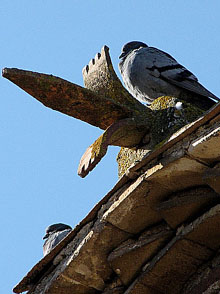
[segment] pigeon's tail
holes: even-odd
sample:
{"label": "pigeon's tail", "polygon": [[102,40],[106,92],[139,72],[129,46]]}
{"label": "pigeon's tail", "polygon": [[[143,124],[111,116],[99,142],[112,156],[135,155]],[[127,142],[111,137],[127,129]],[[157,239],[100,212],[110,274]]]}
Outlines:
{"label": "pigeon's tail", "polygon": [[173,79],[169,81],[171,82],[179,87],[180,87],[202,96],[212,98],[217,101],[220,101],[220,98],[219,98],[209,91],[197,81],[191,80],[186,79],[181,81],[177,81]]}
{"label": "pigeon's tail", "polygon": [[178,96],[179,99],[191,104],[203,110],[204,111],[206,111],[213,107],[216,103],[216,101],[214,101],[214,98],[212,98],[198,94],[194,92],[185,90],[186,91],[181,91],[179,95]]}

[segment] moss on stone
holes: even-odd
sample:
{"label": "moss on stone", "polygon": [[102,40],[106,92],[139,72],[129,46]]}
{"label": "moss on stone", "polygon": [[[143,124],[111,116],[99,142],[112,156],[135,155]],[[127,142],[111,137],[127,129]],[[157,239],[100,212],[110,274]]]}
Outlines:
{"label": "moss on stone", "polygon": [[[118,166],[118,173],[120,178],[130,166],[138,160],[139,161],[150,151],[160,148],[170,137],[173,134],[181,128],[191,122],[195,120],[202,115],[203,111],[197,107],[190,104],[177,98],[170,96],[161,96],[153,101],[153,102],[149,107],[153,112],[153,119],[151,133],[151,138],[150,143],[146,145],[142,144],[136,148],[121,148],[117,158]],[[176,107],[177,102],[183,103]]]}
{"label": "moss on stone", "polygon": [[94,158],[106,153],[106,148],[104,148],[104,143],[103,145],[105,138],[104,134],[101,135],[92,145],[92,150],[91,159],[95,159]]}

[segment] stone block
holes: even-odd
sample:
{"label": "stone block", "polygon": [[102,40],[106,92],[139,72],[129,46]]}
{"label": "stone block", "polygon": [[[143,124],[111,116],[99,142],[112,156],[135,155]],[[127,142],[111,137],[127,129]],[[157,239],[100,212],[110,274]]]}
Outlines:
{"label": "stone block", "polygon": [[[102,291],[105,287],[105,282],[113,272],[107,261],[108,252],[130,237],[128,233],[124,232],[108,223],[97,223],[80,243],[77,248],[74,248],[74,242],[71,249],[71,242],[68,246],[68,250],[65,252],[66,258],[62,260],[55,270],[41,281],[38,285],[36,290],[30,293],[36,294],[41,293],[46,293],[50,294],[55,293],[55,288],[62,288],[64,292],[62,293],[77,293],[84,294],[97,293],[97,291]],[[39,292],[39,287],[44,290]]]}
{"label": "stone block", "polygon": [[204,183],[202,176],[207,167],[204,165],[194,160],[187,157],[182,158],[167,164],[157,164],[150,168],[127,188],[109,208],[103,216],[103,219],[111,223],[124,231],[137,234],[139,232],[143,230],[147,227],[159,223],[162,219],[162,215],[156,211],[156,206],[165,198],[174,191],[182,190],[194,186],[203,185]]}
{"label": "stone block", "polygon": [[152,210],[150,206],[150,202],[148,201],[149,185],[144,179],[143,177],[140,177],[123,192],[121,194],[114,202],[104,214],[103,219],[124,231],[136,234],[141,231],[148,226],[149,226],[162,220],[162,219],[156,211]]}
{"label": "stone block", "polygon": [[206,208],[212,204],[216,203],[219,199],[219,195],[209,187],[194,187],[196,188],[186,189],[186,190],[174,193],[170,196],[168,200],[162,202],[156,207],[157,211],[161,214],[168,224],[173,228],[175,228],[187,220],[192,219],[194,215],[202,211]]}
{"label": "stone block", "polygon": [[[136,293],[136,288],[139,287],[139,284],[143,285],[149,289],[153,289],[155,293],[172,294],[179,294],[181,289],[190,276],[197,270],[198,266],[211,257],[212,251],[189,240],[184,239],[177,237],[175,237],[152,261],[143,268],[143,272],[135,281],[130,288],[130,292],[127,293],[131,294]],[[148,293],[154,293],[153,291]]]}
{"label": "stone block", "polygon": [[211,187],[218,193],[220,194],[220,163],[218,163],[212,168],[207,169],[204,174],[204,179],[207,184]]}
{"label": "stone block", "polygon": [[[192,275],[196,273],[201,265],[208,261],[214,254],[214,252],[220,245],[219,231],[220,225],[220,205],[216,205],[193,222],[185,227],[180,228],[176,236],[149,262],[143,267],[143,273],[138,276],[137,278],[127,290],[127,294],[131,294],[138,293],[137,290],[140,285],[159,293],[170,294],[177,294],[181,293],[182,288]],[[151,293],[150,291],[145,293]]]}
{"label": "stone block", "polygon": [[181,294],[189,294],[187,293],[194,294],[219,294],[220,292],[220,262],[219,264],[220,257],[218,252],[217,255],[211,260],[206,263],[200,267],[196,273],[191,277],[190,278],[184,286],[182,290]]}
{"label": "stone block", "polygon": [[124,284],[127,285],[134,279],[141,270],[142,266],[156,254],[162,247],[165,243],[171,236],[172,232],[167,225],[160,225],[150,229],[143,233],[141,235],[137,240],[133,239],[128,240],[123,243],[118,247],[109,255],[108,260],[111,266]]}
{"label": "stone block", "polygon": [[201,136],[196,138],[194,141],[192,141],[188,149],[189,155],[195,158],[199,159],[208,163],[211,163],[220,160],[220,147],[219,149],[220,143],[220,127],[216,126],[213,130],[207,129],[206,133],[203,132]]}
{"label": "stone block", "polygon": [[187,235],[187,239],[191,240],[213,250],[217,250],[220,246],[220,238],[219,234],[220,230],[220,204],[218,204],[200,217],[198,218],[188,226],[184,228],[184,226],[179,232],[179,234]]}

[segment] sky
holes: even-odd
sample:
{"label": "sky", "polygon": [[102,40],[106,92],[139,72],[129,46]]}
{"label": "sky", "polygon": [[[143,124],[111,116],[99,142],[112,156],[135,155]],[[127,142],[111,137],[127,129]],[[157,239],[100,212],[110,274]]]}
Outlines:
{"label": "sky", "polygon": [[[138,40],[168,52],[197,76],[202,84],[216,95],[220,97],[220,60],[219,56],[220,48],[220,0],[191,1],[157,0],[111,0],[107,1],[95,0],[64,0],[37,0],[0,0],[0,68],[12,67],[54,75],[83,86],[82,69],[104,45],[108,45],[114,67],[118,76],[118,58],[122,46],[129,41]],[[106,156],[86,178],[82,179],[77,174],[78,163],[86,148],[102,134],[102,130],[71,117],[47,108],[25,92],[6,79],[0,77],[1,116],[0,131],[1,140],[0,149],[1,188],[0,209],[1,237],[0,248],[1,260],[0,269],[1,277],[5,279],[0,284],[0,293],[12,293],[12,289],[23,277],[42,257],[42,250],[44,230],[50,224],[61,222],[74,226],[82,220],[98,201],[102,199],[117,181],[117,168],[116,157],[120,147],[110,147]]]}

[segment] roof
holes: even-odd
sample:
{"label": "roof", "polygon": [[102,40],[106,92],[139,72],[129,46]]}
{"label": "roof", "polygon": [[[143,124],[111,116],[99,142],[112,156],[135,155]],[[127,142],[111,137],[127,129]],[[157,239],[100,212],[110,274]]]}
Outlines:
{"label": "roof", "polygon": [[32,269],[14,289],[17,294],[28,289],[30,293],[120,293],[181,293],[190,277],[204,264],[216,254],[220,244],[219,234],[220,222],[220,207],[219,203],[220,183],[220,105],[217,105],[202,117],[178,132],[165,144],[145,157],[139,162],[131,167],[116,184],[113,188],[92,210],[87,216],[50,254],[46,256],[36,265]]}

